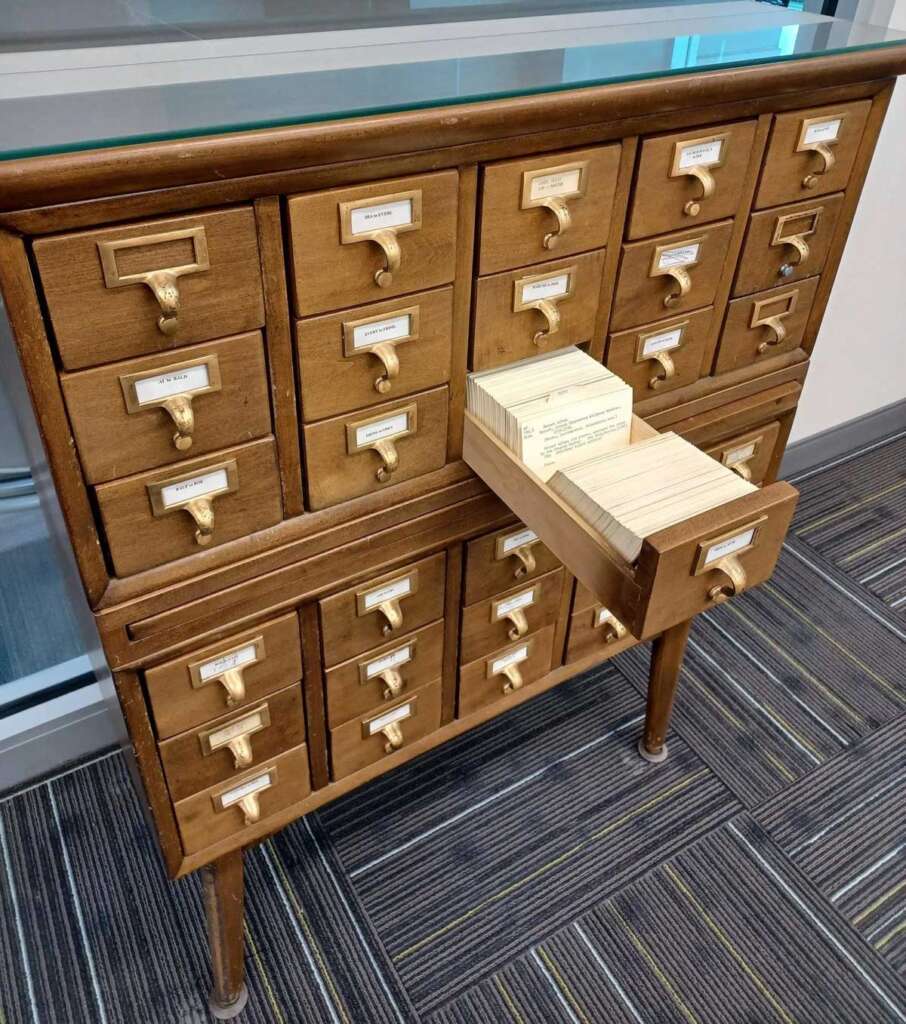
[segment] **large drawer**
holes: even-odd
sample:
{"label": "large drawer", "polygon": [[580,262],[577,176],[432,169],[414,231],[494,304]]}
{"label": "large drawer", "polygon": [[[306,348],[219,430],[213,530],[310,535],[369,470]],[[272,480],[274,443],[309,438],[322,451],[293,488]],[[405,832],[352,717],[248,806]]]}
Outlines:
{"label": "large drawer", "polygon": [[64,375],[61,381],[68,411],[86,478],[90,483],[105,481],[239,444],[270,433],[271,427],[267,375],[261,333],[253,333]]}
{"label": "large drawer", "polygon": [[161,469],[98,485],[96,493],[116,575],[124,576],[192,554],[276,524],[282,517],[281,491],[273,438],[268,438]]}
{"label": "large drawer", "polygon": [[33,247],[63,366],[72,369],[108,362],[247,331],[264,325],[264,309],[256,226],[252,208],[240,207],[39,239]]}
{"label": "large drawer", "polygon": [[302,669],[299,624],[296,614],[288,614],[146,670],[145,675],[148,694],[159,737],[166,738],[220,717],[232,709],[244,709],[254,705],[270,694],[302,679]]}
{"label": "large drawer", "polygon": [[[464,458],[479,477],[530,527],[592,593],[640,640],[648,639],[725,599],[734,589],[718,562],[730,552],[743,569],[746,589],[770,577],[791,520],[798,493],[782,481],[647,537],[637,560],[632,566],[604,542],[600,536],[468,412],[465,417]],[[633,442],[657,433],[637,417],[633,418]]]}

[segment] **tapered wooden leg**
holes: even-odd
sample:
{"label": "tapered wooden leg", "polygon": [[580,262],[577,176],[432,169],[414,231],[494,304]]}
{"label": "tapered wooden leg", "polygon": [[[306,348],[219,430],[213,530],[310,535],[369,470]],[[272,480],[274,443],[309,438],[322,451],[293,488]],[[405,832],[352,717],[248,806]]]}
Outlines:
{"label": "tapered wooden leg", "polygon": [[646,760],[657,763],[667,759],[667,749],[665,739],[672,712],[673,704],[692,620],[688,620],[669,629],[654,640],[650,668],[644,734],[639,743],[639,753]]}
{"label": "tapered wooden leg", "polygon": [[204,896],[212,969],[212,990],[209,1002],[212,1015],[219,1020],[227,1020],[239,1015],[248,999],[244,969],[244,876],[242,850],[228,854],[202,869]]}

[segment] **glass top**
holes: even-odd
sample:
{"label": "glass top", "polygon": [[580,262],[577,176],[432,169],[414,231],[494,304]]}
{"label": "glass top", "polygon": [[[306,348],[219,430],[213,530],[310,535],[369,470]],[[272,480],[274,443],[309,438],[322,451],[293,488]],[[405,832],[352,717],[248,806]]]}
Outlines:
{"label": "glass top", "polygon": [[539,93],[736,66],[798,59],[906,43],[906,32],[825,16],[810,8],[820,0],[792,0],[790,8],[757,0],[618,0],[579,3],[557,0],[338,0],[323,4],[301,4],[294,0],[88,0],[10,0],[0,24],[0,159],[267,127]]}

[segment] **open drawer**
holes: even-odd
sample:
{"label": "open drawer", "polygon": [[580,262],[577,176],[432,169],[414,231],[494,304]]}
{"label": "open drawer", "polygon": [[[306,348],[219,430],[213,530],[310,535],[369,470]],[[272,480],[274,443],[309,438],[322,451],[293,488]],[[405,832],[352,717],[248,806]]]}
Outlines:
{"label": "open drawer", "polygon": [[[602,603],[640,640],[645,640],[770,577],[788,529],[799,493],[782,481],[647,536],[637,561],[630,565],[604,539],[470,413],[466,411],[463,456],[468,465]],[[634,415],[630,443],[636,443],[658,432]]]}

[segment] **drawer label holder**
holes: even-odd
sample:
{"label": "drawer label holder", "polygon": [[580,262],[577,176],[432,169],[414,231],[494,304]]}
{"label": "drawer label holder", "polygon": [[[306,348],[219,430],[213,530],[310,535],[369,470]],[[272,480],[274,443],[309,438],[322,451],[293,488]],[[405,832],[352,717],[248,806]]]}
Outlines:
{"label": "drawer label holder", "polygon": [[391,313],[342,322],[344,356],[348,358],[360,355],[371,355],[379,361],[383,368],[383,373],[374,380],[373,387],[379,394],[388,394],[392,388],[392,383],[399,375],[400,363],[396,349],[398,345],[419,340],[420,307],[416,305],[399,309]]}
{"label": "drawer label holder", "polygon": [[235,458],[192,473],[169,478],[146,485],[153,514],[157,518],[176,510],[183,510],[189,514],[195,525],[195,541],[200,545],[207,545],[213,537],[215,524],[214,507],[213,502],[216,497],[238,491],[239,487],[238,467]]}
{"label": "drawer label holder", "polygon": [[234,786],[219,791],[211,796],[216,814],[237,805],[242,813],[245,826],[249,827],[261,819],[260,794],[276,785],[278,774],[276,765],[271,765],[260,772]]}
{"label": "drawer label holder", "polygon": [[[778,277],[789,277],[799,265],[805,262],[810,257],[810,248],[806,240],[816,233],[824,207],[818,207],[812,210],[779,216],[776,221],[770,245],[774,247],[787,247],[793,251],[778,268]],[[798,224],[799,230],[795,230]]]}
{"label": "drawer label holder", "polygon": [[655,390],[676,376],[676,367],[670,353],[682,347],[689,321],[684,321],[666,330],[662,328],[656,331],[639,334],[636,347],[636,362],[654,361],[660,370],[648,382],[648,387]]}
{"label": "drawer label holder", "polygon": [[418,708],[418,697],[414,696],[405,703],[362,722],[362,738],[366,739],[378,734],[382,734],[385,740],[384,753],[389,754],[401,748],[404,742],[404,735],[401,725],[403,721],[416,716]]}
{"label": "drawer label holder", "polygon": [[536,570],[536,561],[532,548],[540,540],[538,536],[532,529],[523,528],[513,533],[497,536],[495,544],[495,560],[499,561],[512,557],[518,560],[513,573],[514,579],[519,579],[531,574]]}
{"label": "drawer label holder", "polygon": [[529,589],[511,596],[491,601],[490,620],[493,623],[503,620],[509,621],[511,625],[508,631],[508,639],[515,641],[526,635],[529,631],[529,624],[526,616],[525,609],[537,603],[540,596],[540,585],[537,584]]}
{"label": "drawer label holder", "polygon": [[220,391],[222,386],[218,355],[212,354],[201,358],[161,367],[151,373],[147,371],[120,375],[119,380],[128,414],[143,412],[150,408],[161,408],[166,412],[176,429],[171,441],[177,450],[186,451],[192,446],[195,426],[193,399],[201,395]]}
{"label": "drawer label holder", "polygon": [[253,665],[262,662],[266,656],[264,637],[261,635],[223,651],[212,657],[191,662],[187,666],[192,688],[197,689],[212,683],[220,683],[225,690],[227,707],[234,707],[245,700],[247,689],[244,677],[244,671]]}
{"label": "drawer label holder", "polygon": [[534,638],[529,638],[513,648],[494,658],[489,659],[486,663],[486,675],[488,679],[498,676],[503,676],[505,681],[501,690],[505,695],[522,688],[524,684],[524,680],[519,668],[530,656],[534,642]]}
{"label": "drawer label holder", "polygon": [[400,670],[401,666],[411,663],[416,655],[417,637],[374,660],[359,663],[359,685],[365,685],[376,679],[380,679],[383,683],[382,699],[386,701],[397,698],[403,691],[406,685]]}
{"label": "drawer label holder", "polygon": [[682,242],[655,246],[649,273],[650,277],[666,276],[672,279],[678,287],[677,291],[671,289],[664,297],[663,302],[664,308],[670,308],[688,295],[692,288],[692,280],[688,269],[698,265],[704,237],[686,239]]}
{"label": "drawer label holder", "polygon": [[422,225],[422,191],[418,189],[369,199],[340,202],[339,209],[341,244],[347,244],[368,241],[373,242],[382,253],[382,265],[373,274],[374,283],[381,288],[389,287],[401,265],[401,250],[397,235],[401,233],[420,229]]}
{"label": "drawer label holder", "polygon": [[[783,343],[788,333],[784,320],[794,314],[798,306],[799,292],[797,288],[788,292],[765,299],[753,301],[749,327],[754,330],[763,327],[768,329],[770,335],[758,344],[756,351],[758,355],[764,355],[774,347]],[[771,313],[772,308],[778,311]]]}
{"label": "drawer label holder", "polygon": [[537,310],[544,318],[547,327],[533,334],[533,343],[542,348],[548,339],[559,331],[561,324],[561,314],[557,304],[573,296],[575,289],[576,266],[572,265],[552,273],[528,275],[514,281],[513,313],[528,310]]}
{"label": "drawer label holder", "polygon": [[683,211],[686,216],[698,216],[702,208],[702,201],[712,197],[717,186],[711,170],[723,165],[729,137],[728,132],[699,138],[676,142],[670,174],[670,178],[687,176],[693,178],[698,184],[698,195],[684,204]]}
{"label": "drawer label holder", "polygon": [[545,234],[542,241],[543,248],[549,250],[557,246],[561,237],[572,227],[572,219],[567,200],[584,197],[587,190],[589,161],[585,160],[524,172],[522,178],[521,209],[541,207],[549,210],[555,219],[553,230]]}
{"label": "drawer label holder", "polygon": [[714,572],[720,572],[729,582],[713,585],[708,592],[709,599],[717,603],[735,596],[744,590],[747,584],[747,576],[739,556],[755,547],[762,528],[767,520],[767,516],[762,516],[746,525],[700,543],[697,549],[693,575]]}
{"label": "drawer label holder", "polygon": [[390,481],[393,473],[399,468],[399,455],[395,442],[402,437],[409,436],[417,432],[417,403],[412,403],[391,413],[346,423],[347,454],[353,454],[367,450],[374,450],[381,459],[381,464],[375,472],[375,478],[382,483]]}
{"label": "drawer label holder", "polygon": [[734,471],[744,479],[750,482],[752,477],[751,469],[748,463],[755,458],[764,440],[763,434],[744,442],[736,444],[722,453],[721,463]]}
{"label": "drawer label holder", "polygon": [[840,131],[846,116],[845,111],[831,116],[823,116],[803,119],[795,151],[813,153],[819,157],[821,165],[818,169],[805,175],[801,182],[802,188],[813,189],[818,185],[822,177],[832,170],[837,160],[832,148],[838,143]]}
{"label": "drawer label holder", "polygon": [[624,638],[627,634],[627,629],[623,624],[610,610],[603,606],[597,606],[592,613],[592,628],[597,629],[603,629],[603,637],[606,644],[614,643]]}
{"label": "drawer label holder", "polygon": [[219,749],[227,748],[233,757],[235,770],[240,770],[250,767],[254,760],[251,741],[252,736],[270,726],[271,722],[269,705],[265,703],[227,724],[199,732],[199,740],[203,756],[208,757]]}
{"label": "drawer label holder", "polygon": [[363,589],[356,592],[356,613],[358,617],[377,611],[385,620],[381,632],[386,636],[400,629],[403,624],[403,614],[400,605],[401,600],[416,593],[419,587],[419,569],[412,569],[398,577],[374,587]]}

